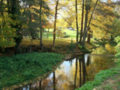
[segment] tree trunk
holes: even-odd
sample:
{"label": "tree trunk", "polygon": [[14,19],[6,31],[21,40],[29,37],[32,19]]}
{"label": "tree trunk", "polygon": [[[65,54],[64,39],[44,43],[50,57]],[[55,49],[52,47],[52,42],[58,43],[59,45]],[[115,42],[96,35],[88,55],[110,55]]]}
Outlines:
{"label": "tree trunk", "polygon": [[86,8],[85,21],[85,25],[84,30],[83,41],[82,45],[85,46],[85,42],[87,34],[87,30],[88,30],[87,26],[88,16],[88,6],[86,4]]}
{"label": "tree trunk", "polygon": [[90,43],[90,35],[91,37],[90,30],[90,26],[92,19],[95,8],[97,6],[98,0],[97,0],[95,4],[94,8],[91,15],[88,25],[89,30],[87,31],[89,31],[88,38],[87,42]]}
{"label": "tree trunk", "polygon": [[3,0],[1,0],[1,3],[0,4],[2,8],[1,9],[1,16],[3,17],[2,20],[2,26],[0,26],[0,28],[4,27],[5,23],[4,15],[3,10]]}
{"label": "tree trunk", "polygon": [[75,0],[75,5],[76,3],[75,7],[76,11],[76,42],[78,45],[78,18],[77,5],[77,0]]}
{"label": "tree trunk", "polygon": [[114,38],[113,35],[111,35],[111,39],[113,42]]}
{"label": "tree trunk", "polygon": [[90,30],[90,26],[88,29],[89,34],[88,32],[88,35],[87,42],[90,43],[91,34]]}
{"label": "tree trunk", "polygon": [[[33,23],[32,22],[32,14],[30,12],[29,20],[30,18],[29,24]],[[35,38],[31,30],[33,29],[30,28],[28,29],[31,29],[30,32],[32,39],[36,39]],[[29,5],[29,11],[30,9],[32,5]]]}
{"label": "tree trunk", "polygon": [[[11,27],[17,29],[16,34],[16,35],[20,37],[14,37],[15,42],[16,44],[15,49],[16,47],[15,52],[15,54],[17,54],[21,53],[20,43],[22,39],[22,36],[20,32],[21,27],[21,23],[15,25],[11,24]],[[13,20],[17,20],[17,18],[16,13],[17,15],[20,14],[20,10],[18,6],[19,6],[18,0],[11,0],[11,9],[10,13],[12,14],[11,19]]]}
{"label": "tree trunk", "polygon": [[41,14],[42,10],[42,0],[40,2],[40,49],[43,49],[42,38],[42,17],[41,19],[42,13]]}
{"label": "tree trunk", "polygon": [[47,38],[48,40],[49,37],[49,29],[48,27]]}
{"label": "tree trunk", "polygon": [[1,0],[0,4],[1,8],[1,12],[0,10],[2,17],[3,15],[3,0]]}
{"label": "tree trunk", "polygon": [[83,25],[84,13],[84,0],[83,0],[82,11],[82,17],[81,22],[81,26],[80,39],[80,45],[82,41],[83,31]]}
{"label": "tree trunk", "polygon": [[55,15],[54,27],[53,38],[53,50],[55,48],[55,44],[56,32],[56,24],[57,14],[58,4],[59,0],[56,1],[56,2]]}
{"label": "tree trunk", "polygon": [[3,14],[3,0],[0,1],[1,11],[0,10],[1,14],[2,16]]}

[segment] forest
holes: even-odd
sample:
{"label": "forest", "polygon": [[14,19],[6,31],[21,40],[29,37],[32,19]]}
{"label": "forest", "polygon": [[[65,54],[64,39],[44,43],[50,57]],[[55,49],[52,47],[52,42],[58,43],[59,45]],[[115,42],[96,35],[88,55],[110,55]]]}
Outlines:
{"label": "forest", "polygon": [[[120,5],[120,0],[0,0],[0,90],[118,90],[120,89],[119,85],[120,81],[119,73],[120,63]],[[112,81],[116,83],[108,83]],[[116,76],[118,79],[117,81]]]}

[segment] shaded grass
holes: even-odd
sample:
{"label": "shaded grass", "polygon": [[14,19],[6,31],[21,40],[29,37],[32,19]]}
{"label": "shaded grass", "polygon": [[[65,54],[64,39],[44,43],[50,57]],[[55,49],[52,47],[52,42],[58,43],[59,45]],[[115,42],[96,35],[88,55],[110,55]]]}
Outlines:
{"label": "shaded grass", "polygon": [[[55,44],[55,48],[56,49],[52,50],[53,44],[53,40],[51,39],[43,39],[43,46],[44,46],[43,50],[39,50],[37,51],[44,52],[48,52],[61,53],[66,53],[64,54],[71,53],[74,47],[75,48],[76,48],[74,43],[76,42],[74,40],[72,40],[73,42],[71,45],[71,39],[56,39]],[[28,47],[29,45],[33,45],[37,46],[38,50],[39,48],[40,41],[38,40],[33,40],[32,42],[28,39],[23,39],[21,45],[23,47]]]}
{"label": "shaded grass", "polygon": [[35,78],[39,76],[41,76],[46,73],[51,71],[53,67],[53,66],[57,65],[58,62],[62,62],[61,61],[64,57],[62,55],[53,53],[37,53],[36,52],[32,53],[20,54],[19,55],[8,57],[0,57],[0,90],[4,87],[8,87],[12,85],[16,85],[30,80]]}
{"label": "shaded grass", "polygon": [[[37,40],[32,40],[32,43],[30,39],[23,39],[21,43],[21,45],[26,45],[24,46],[33,45],[40,45],[40,40],[35,39]],[[69,45],[71,43],[71,39],[56,39],[55,43],[56,47],[58,45]],[[43,45],[51,45],[52,47],[53,43],[53,39],[43,39]],[[73,41],[74,41],[74,40],[73,39]]]}

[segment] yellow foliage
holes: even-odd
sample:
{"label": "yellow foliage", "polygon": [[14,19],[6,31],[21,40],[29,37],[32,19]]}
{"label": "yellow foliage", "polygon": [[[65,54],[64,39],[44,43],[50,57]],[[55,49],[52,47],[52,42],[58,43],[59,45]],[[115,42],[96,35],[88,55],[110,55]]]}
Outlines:
{"label": "yellow foliage", "polygon": [[105,47],[109,52],[111,52],[115,53],[116,52],[115,47],[111,46],[110,44],[106,44]]}

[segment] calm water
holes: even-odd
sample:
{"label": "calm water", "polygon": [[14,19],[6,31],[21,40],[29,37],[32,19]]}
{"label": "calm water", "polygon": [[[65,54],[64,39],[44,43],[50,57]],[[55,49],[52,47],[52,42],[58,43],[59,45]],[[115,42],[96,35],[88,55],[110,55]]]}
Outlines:
{"label": "calm water", "polygon": [[85,54],[67,61],[65,61],[60,65],[59,65],[57,69],[47,77],[46,78],[41,80],[42,81],[37,81],[33,83],[20,88],[14,89],[17,90],[75,90],[73,89],[78,88],[80,87],[88,81],[90,81],[94,79],[95,74],[99,72],[100,70],[104,70],[110,68],[114,66],[114,65],[113,61],[114,62],[112,58],[115,56],[111,55],[104,55],[106,54],[102,55],[96,54],[92,53],[94,54]]}

